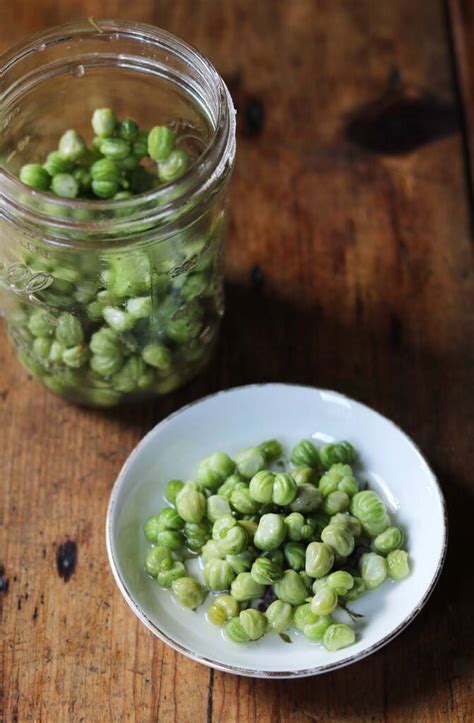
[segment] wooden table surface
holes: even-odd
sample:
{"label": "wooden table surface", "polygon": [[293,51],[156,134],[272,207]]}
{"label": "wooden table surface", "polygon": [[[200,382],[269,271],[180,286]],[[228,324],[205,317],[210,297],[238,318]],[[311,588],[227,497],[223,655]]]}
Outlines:
{"label": "wooden table surface", "polygon": [[[33,31],[81,16],[124,17],[155,23],[187,39],[211,59],[227,81],[240,111],[238,160],[232,188],[232,218],[227,255],[227,311],[218,353],[207,372],[180,392],[142,407],[107,414],[74,408],[41,388],[17,363],[2,327],[0,336],[0,721],[174,721],[181,723],[370,721],[469,722],[474,720],[473,532],[474,476],[474,273],[466,126],[458,75],[466,59],[461,52],[455,64],[451,15],[441,0],[258,0],[101,0],[18,0],[1,6],[0,49]],[[434,595],[413,624],[385,649],[355,665],[321,677],[288,682],[245,679],[213,671],[188,660],[157,641],[129,611],[109,573],[104,544],[104,519],[110,490],[120,466],[140,437],[172,410],[213,391],[245,383],[277,380],[334,388],[372,405],[404,427],[428,455],[446,494],[451,525],[448,561]],[[62,573],[67,540],[75,543],[78,556],[69,578]],[[463,1],[456,5],[456,39],[462,38]]]}

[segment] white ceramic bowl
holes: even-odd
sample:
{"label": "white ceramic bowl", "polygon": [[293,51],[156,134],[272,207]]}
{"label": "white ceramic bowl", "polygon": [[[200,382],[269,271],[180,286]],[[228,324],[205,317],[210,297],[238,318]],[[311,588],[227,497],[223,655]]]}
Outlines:
{"label": "white ceramic bowl", "polygon": [[[232,673],[258,677],[293,677],[315,675],[358,661],[388,643],[410,623],[426,602],[441,572],[446,550],[446,514],[443,497],[435,477],[414,443],[393,423],[369,408],[335,392],[282,384],[265,384],[237,388],[215,394],[187,406],[168,417],[147,434],[128,458],[114,486],[109,503],[106,527],[107,550],[112,571],[123,596],[137,617],[158,637],[183,654],[206,665]],[[382,586],[353,603],[350,607],[367,617],[357,627],[357,639],[354,645],[336,652],[329,652],[292,629],[289,634],[294,644],[289,645],[275,635],[267,635],[259,641],[245,645],[236,645],[225,639],[221,630],[205,619],[206,602],[196,613],[182,608],[168,591],[162,589],[143,572],[143,561],[148,545],[142,530],[145,519],[165,506],[164,487],[171,478],[192,479],[197,461],[217,449],[231,453],[274,436],[282,441],[287,451],[302,438],[311,438],[317,443],[346,439],[353,443],[360,453],[362,477],[383,497],[394,520],[405,528],[412,569],[411,576],[400,582],[386,581]]]}

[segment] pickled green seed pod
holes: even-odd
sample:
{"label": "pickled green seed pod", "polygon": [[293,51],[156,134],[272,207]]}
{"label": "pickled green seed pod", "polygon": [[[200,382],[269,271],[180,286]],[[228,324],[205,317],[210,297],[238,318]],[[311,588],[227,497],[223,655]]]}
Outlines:
{"label": "pickled green seed pod", "polygon": [[148,135],[148,154],[155,162],[162,162],[167,160],[175,146],[175,134],[171,129],[165,126],[155,126],[150,131]]}
{"label": "pickled green seed pod", "polygon": [[317,484],[318,480],[317,474],[314,468],[307,466],[301,465],[296,467],[291,471],[291,475],[294,479],[297,485],[306,484]]}
{"label": "pickled green seed pod", "polygon": [[[115,373],[112,379],[112,385],[115,390],[125,393],[131,392],[139,388],[143,388],[147,386],[146,367],[141,357],[137,356],[130,356],[125,362],[118,372]],[[142,382],[145,375],[144,384]]]}
{"label": "pickled green seed pod", "polygon": [[136,138],[132,141],[132,153],[136,158],[141,159],[148,155],[148,133],[141,131]]}
{"label": "pickled green seed pod", "polygon": [[250,573],[251,571],[252,578],[258,583],[264,585],[271,585],[280,579],[283,575],[283,571],[281,567],[268,558],[260,557],[254,561]]}
{"label": "pickled green seed pod", "polygon": [[274,479],[272,494],[272,499],[273,503],[279,506],[286,506],[293,502],[297,494],[297,483],[291,474],[287,473],[277,473]]}
{"label": "pickled green seed pod", "polygon": [[168,183],[176,180],[183,175],[190,166],[191,160],[188,154],[183,149],[173,149],[165,161],[160,162],[158,172],[158,177],[162,183]]}
{"label": "pickled green seed pod", "polygon": [[52,180],[50,175],[46,169],[39,164],[31,163],[23,166],[20,171],[19,177],[22,183],[36,190],[43,191],[49,190]]}
{"label": "pickled green seed pod", "polygon": [[304,545],[297,542],[287,542],[284,548],[284,555],[289,567],[294,570],[299,571],[303,570],[305,567],[305,563],[306,549]]}
{"label": "pickled green seed pod", "polygon": [[285,562],[284,552],[280,549],[276,549],[276,550],[264,552],[260,556],[267,558],[271,560],[276,564],[283,569]]}
{"label": "pickled green seed pod", "polygon": [[348,441],[344,441],[337,443],[323,445],[319,451],[320,460],[322,465],[325,469],[329,469],[333,465],[339,463],[352,465],[356,458],[356,452],[353,446]]}
{"label": "pickled green seed pod", "polygon": [[178,494],[175,502],[178,513],[186,522],[200,522],[206,511],[206,497],[200,492],[184,487]]}
{"label": "pickled green seed pod", "polygon": [[127,158],[131,151],[130,144],[122,138],[108,138],[103,140],[100,146],[100,151],[105,158],[115,161],[121,161]]}
{"label": "pickled green seed pod", "polygon": [[[126,304],[126,310],[129,315],[135,319],[147,319],[151,316],[152,310],[152,300],[150,296],[143,296],[129,299]],[[155,344],[151,344],[144,348],[142,352],[144,356],[145,348],[149,347],[154,348]],[[159,349],[163,348],[167,350],[167,348],[160,344],[156,344]],[[153,358],[153,354],[150,354],[150,358]],[[155,363],[150,365],[155,366]]]}
{"label": "pickled green seed pod", "polygon": [[257,610],[250,608],[241,611],[239,615],[239,619],[243,629],[251,641],[259,640],[265,633],[267,629],[267,619],[265,615]]}
{"label": "pickled green seed pod", "polygon": [[265,591],[265,585],[257,583],[249,572],[242,572],[237,575],[231,585],[231,594],[237,601],[242,602],[262,597]]}
{"label": "pickled green seed pod", "polygon": [[329,494],[324,500],[323,508],[326,513],[331,516],[344,511],[348,509],[350,504],[350,498],[346,493],[339,490],[337,490]]}
{"label": "pickled green seed pod", "polygon": [[249,492],[252,499],[259,503],[268,503],[272,502],[273,490],[275,474],[266,470],[262,470],[252,477],[249,486]]}
{"label": "pickled green seed pod", "polygon": [[302,632],[304,631],[305,626],[313,623],[317,621],[318,617],[316,614],[311,611],[311,603],[306,602],[299,606],[294,610],[293,619],[293,623],[296,628]]}
{"label": "pickled green seed pod", "polygon": [[219,539],[219,544],[221,549],[224,554],[239,554],[245,549],[248,543],[248,537],[246,532],[240,525],[236,525],[229,530],[225,535]]}
{"label": "pickled green seed pod", "polygon": [[144,563],[146,572],[151,576],[156,578],[159,572],[162,570],[170,569],[174,563],[169,549],[161,546],[156,546],[149,550],[145,558],[145,563]]}
{"label": "pickled green seed pod", "polygon": [[321,505],[323,500],[320,490],[313,485],[309,484],[302,484],[297,487],[297,493],[295,498],[290,505],[290,509],[294,512],[299,512],[304,514],[316,511]]}
{"label": "pickled green seed pod", "polygon": [[175,504],[176,498],[178,494],[184,486],[184,482],[180,480],[170,480],[167,484],[165,494],[166,499],[172,504]]}
{"label": "pickled green seed pod", "polygon": [[62,158],[68,161],[77,161],[85,156],[87,149],[84,139],[74,130],[67,130],[62,136],[59,142],[58,151]]}
{"label": "pickled green seed pod", "polygon": [[240,609],[238,602],[230,595],[225,593],[222,593],[214,598],[208,609],[208,617],[211,623],[217,626],[221,626],[223,625],[233,618],[235,618],[239,615]]}
{"label": "pickled green seed pod", "polygon": [[56,339],[66,347],[72,347],[81,344],[84,340],[84,335],[81,324],[78,318],[68,312],[63,312],[58,318],[56,329]]}
{"label": "pickled green seed pod", "polygon": [[80,345],[69,348],[64,351],[62,356],[62,360],[65,365],[71,368],[76,369],[83,367],[88,362],[90,355],[89,350],[86,344],[80,344]]}
{"label": "pickled green seed pod", "polygon": [[103,327],[92,335],[90,343],[90,348],[93,354],[104,356],[114,356],[121,355],[121,345],[120,340],[116,332],[105,327]]}
{"label": "pickled green seed pod", "polygon": [[269,464],[278,460],[281,456],[283,452],[282,446],[280,442],[275,439],[264,441],[259,447],[263,454],[265,459],[265,463]]}
{"label": "pickled green seed pod", "polygon": [[240,574],[242,572],[249,572],[252,566],[255,556],[248,548],[237,554],[228,554],[224,557],[231,565],[236,575]]}
{"label": "pickled green seed pod", "polygon": [[185,523],[176,510],[172,508],[165,508],[158,514],[158,521],[159,531],[166,530],[179,530],[183,529]]}
{"label": "pickled green seed pod", "polygon": [[254,544],[257,548],[266,551],[276,550],[282,543],[286,536],[286,527],[282,517],[273,513],[262,515],[259,522],[257,531],[254,538]]}
{"label": "pickled green seed pod", "polygon": [[162,371],[167,371],[171,368],[172,360],[172,355],[169,349],[165,345],[157,343],[153,343],[145,346],[142,351],[142,357],[147,364]]}
{"label": "pickled green seed pod", "polygon": [[316,592],[311,603],[311,611],[317,615],[329,615],[334,611],[337,606],[338,600],[337,594],[329,587],[326,585]]}
{"label": "pickled green seed pod", "polygon": [[48,359],[52,364],[58,364],[62,362],[62,357],[65,350],[65,346],[56,340],[52,342]]}
{"label": "pickled green seed pod", "polygon": [[334,552],[331,546],[323,542],[315,542],[310,543],[306,549],[305,571],[311,578],[323,578],[332,569],[335,559]]}
{"label": "pickled green seed pod", "polygon": [[33,345],[33,351],[36,356],[42,359],[47,360],[50,353],[52,342],[51,338],[41,336],[34,339]]}
{"label": "pickled green seed pod", "polygon": [[237,525],[237,521],[231,514],[218,518],[213,525],[212,530],[212,538],[217,541],[219,541],[227,535],[228,531]]}
{"label": "pickled green seed pod", "polygon": [[258,528],[258,523],[252,520],[241,519],[239,522],[240,526],[246,531],[249,541],[253,542],[256,533]]}
{"label": "pickled green seed pod", "polygon": [[187,576],[187,571],[184,564],[180,561],[175,561],[170,569],[163,569],[159,571],[156,579],[159,585],[166,588],[170,588],[173,582],[183,577]]}
{"label": "pickled green seed pod", "polygon": [[231,564],[227,560],[211,559],[204,566],[203,573],[206,584],[214,591],[219,591],[228,589],[236,576]]}
{"label": "pickled green seed pod", "polygon": [[355,546],[355,541],[353,536],[346,528],[341,525],[334,525],[330,523],[321,533],[321,538],[323,542],[330,546],[337,555],[344,558],[352,554]]}
{"label": "pickled green seed pod", "polygon": [[32,312],[28,321],[28,328],[32,335],[36,337],[46,337],[52,335],[55,329],[54,324],[54,319],[45,311],[38,309]]}
{"label": "pickled green seed pod", "polygon": [[344,597],[348,602],[357,600],[362,596],[367,589],[365,584],[362,578],[358,575],[354,574],[353,577],[353,587],[345,593]]}
{"label": "pickled green seed pod", "polygon": [[126,118],[118,125],[118,132],[120,137],[127,141],[132,141],[138,136],[139,130],[139,126],[135,121],[130,118]]}
{"label": "pickled green seed pod", "polygon": [[250,638],[244,629],[240,621],[240,617],[234,617],[226,624],[225,631],[227,636],[232,642],[240,644],[246,643],[250,641]]}
{"label": "pickled green seed pod", "polygon": [[323,643],[326,649],[330,651],[336,651],[351,645],[355,642],[356,638],[354,630],[349,626],[345,624],[333,624],[328,627],[323,636]]}
{"label": "pickled green seed pod", "polygon": [[196,608],[204,601],[204,591],[199,582],[192,578],[188,577],[181,577],[171,583],[172,590],[177,600],[185,607],[192,609]]}
{"label": "pickled green seed pod", "polygon": [[158,514],[147,519],[144,525],[144,532],[147,539],[151,542],[156,542],[158,533],[162,530]]}
{"label": "pickled green seed pod", "polygon": [[59,173],[69,173],[73,171],[74,167],[74,163],[69,160],[63,158],[58,151],[53,151],[47,155],[47,157],[43,167],[48,173],[52,177]]}
{"label": "pickled green seed pod", "polygon": [[308,594],[306,586],[303,580],[297,572],[291,569],[284,571],[282,578],[273,585],[273,590],[278,599],[289,604],[294,606],[302,604],[305,600]]}
{"label": "pickled green seed pod", "polygon": [[214,522],[220,517],[231,514],[231,509],[228,501],[225,497],[218,495],[211,495],[207,500],[207,518],[212,522]]}
{"label": "pickled green seed pod", "polygon": [[338,513],[331,517],[330,522],[333,525],[341,525],[346,529],[356,538],[360,537],[362,533],[362,526],[359,520],[352,516],[347,513]]}
{"label": "pickled green seed pod", "polygon": [[222,452],[216,452],[201,461],[198,466],[196,478],[203,486],[214,491],[234,472],[235,464],[231,458],[226,454]]}
{"label": "pickled green seed pod", "polygon": [[409,561],[407,552],[403,550],[397,549],[388,553],[387,559],[388,573],[390,577],[396,580],[400,580],[406,578],[410,573]]}
{"label": "pickled green seed pod", "polygon": [[120,352],[114,356],[104,355],[93,355],[90,362],[91,369],[99,375],[106,377],[113,375],[121,369],[123,362],[123,357]]}
{"label": "pickled green seed pod", "polygon": [[112,136],[117,126],[117,120],[113,111],[108,108],[103,108],[97,109],[93,112],[91,124],[95,134],[101,138],[106,138]]}
{"label": "pickled green seed pod", "polygon": [[217,494],[225,497],[230,500],[232,492],[236,489],[242,489],[248,487],[247,483],[244,478],[238,473],[234,473],[228,477],[224,483],[217,489]]}
{"label": "pickled green seed pod", "polygon": [[381,554],[387,555],[389,553],[402,547],[404,542],[404,536],[402,530],[397,527],[393,526],[388,528],[376,537],[373,542],[374,550]]}
{"label": "pickled green seed pod", "polygon": [[292,512],[284,518],[284,522],[287,532],[288,538],[293,541],[298,541],[308,539],[312,536],[313,530],[312,526],[304,517],[300,512]]}
{"label": "pickled green seed pod", "polygon": [[94,194],[100,198],[108,199],[115,198],[118,192],[119,186],[117,181],[96,180],[94,179],[91,184]]}
{"label": "pickled green seed pod", "polygon": [[326,583],[338,596],[345,597],[348,591],[351,590],[354,585],[354,579],[350,573],[342,570],[337,570],[337,571],[330,573],[327,578]]}
{"label": "pickled green seed pod", "polygon": [[119,333],[122,333],[131,330],[135,324],[135,318],[119,307],[106,306],[103,310],[103,318],[112,329]]}
{"label": "pickled green seed pod", "polygon": [[101,159],[92,164],[89,170],[93,181],[110,182],[114,182],[118,184],[121,176],[120,168],[110,159]]}
{"label": "pickled green seed pod", "polygon": [[383,583],[387,576],[388,571],[387,560],[383,557],[375,553],[366,553],[361,556],[359,565],[361,576],[368,590],[374,589]]}
{"label": "pickled green seed pod", "polygon": [[91,176],[89,172],[86,168],[81,167],[75,169],[72,175],[77,184],[79,193],[83,193],[89,190],[91,186]]}
{"label": "pickled green seed pod", "polygon": [[292,451],[291,460],[295,465],[301,465],[318,468],[320,464],[319,453],[317,447],[309,440],[302,440],[294,446]]}
{"label": "pickled green seed pod", "polygon": [[306,638],[314,642],[318,642],[322,640],[327,630],[333,623],[333,619],[330,614],[328,615],[320,615],[316,616],[316,620],[305,625],[303,629],[303,632]]}
{"label": "pickled green seed pod", "polygon": [[230,503],[235,510],[243,514],[253,514],[259,510],[259,503],[252,498],[250,490],[245,486],[233,490],[230,496]]}
{"label": "pickled green seed pod", "polygon": [[330,494],[337,491],[345,492],[351,499],[359,490],[358,484],[352,473],[352,469],[349,465],[343,464],[334,464],[329,470],[324,473],[319,482],[319,489],[325,498]]}
{"label": "pickled green seed pod", "polygon": [[72,174],[61,173],[54,176],[51,182],[51,189],[54,194],[61,197],[69,199],[73,199],[79,194],[79,187],[78,183]]}
{"label": "pickled green seed pod", "polygon": [[237,453],[234,458],[238,472],[246,479],[251,479],[260,471],[264,469],[266,462],[264,452],[258,447],[249,447]]}
{"label": "pickled green seed pod", "polygon": [[365,531],[372,536],[377,536],[386,530],[390,525],[390,518],[387,512],[384,504],[380,497],[374,491],[366,490],[356,494],[352,499],[351,506],[351,513],[360,520]]}
{"label": "pickled green seed pod", "polygon": [[204,519],[197,523],[192,523],[186,522],[184,528],[184,533],[185,543],[188,548],[195,552],[200,552],[202,547],[206,544],[209,539],[210,535],[209,527],[207,521]]}
{"label": "pickled green seed pod", "polygon": [[293,615],[293,609],[290,604],[280,600],[276,600],[270,604],[264,614],[267,620],[268,632],[277,633],[277,634],[285,632],[291,626]]}
{"label": "pickled green seed pod", "polygon": [[157,544],[168,548],[172,550],[176,550],[184,545],[184,538],[183,534],[179,531],[173,530],[162,530],[157,533],[157,539],[156,537]]}
{"label": "pickled green seed pod", "polygon": [[208,540],[202,547],[201,552],[201,556],[205,563],[213,559],[224,559],[225,555],[223,554],[218,542],[214,540]]}

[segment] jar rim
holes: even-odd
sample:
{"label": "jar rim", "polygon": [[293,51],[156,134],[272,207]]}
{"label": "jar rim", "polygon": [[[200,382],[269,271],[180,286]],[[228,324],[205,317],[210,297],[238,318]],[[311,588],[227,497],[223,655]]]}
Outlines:
{"label": "jar rim", "polygon": [[[232,169],[235,156],[235,111],[230,93],[222,78],[208,59],[192,46],[174,34],[150,24],[112,19],[82,21],[63,24],[32,35],[0,55],[0,101],[3,114],[10,95],[21,96],[23,76],[12,85],[2,88],[3,82],[9,71],[25,59],[47,48],[71,41],[113,38],[115,40],[126,39],[143,42],[167,51],[199,70],[216,94],[217,104],[211,138],[202,152],[179,179],[127,199],[113,200],[66,199],[28,187],[5,168],[0,165],[0,211],[15,217],[21,217],[22,221],[35,227],[47,228],[48,236],[43,243],[54,245],[80,247],[84,235],[88,237],[88,247],[94,239],[101,240],[102,249],[109,239],[112,245],[124,240],[125,229],[128,244],[135,228],[143,227],[144,220],[151,228],[160,223],[160,231],[167,233],[180,208],[185,213],[197,204],[196,196],[208,197]],[[81,211],[93,216],[93,220],[83,220]],[[0,117],[0,129],[7,122]]]}

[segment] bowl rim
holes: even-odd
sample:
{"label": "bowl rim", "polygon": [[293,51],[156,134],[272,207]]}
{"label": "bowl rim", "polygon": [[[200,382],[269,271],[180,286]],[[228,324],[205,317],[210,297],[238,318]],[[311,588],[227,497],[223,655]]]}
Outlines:
{"label": "bowl rim", "polygon": [[[407,433],[402,430],[400,426],[373,408],[342,393],[329,389],[297,384],[269,382],[236,386],[215,392],[188,403],[170,414],[158,423],[142,437],[124,462],[112,488],[107,509],[105,529],[106,547],[109,564],[116,583],[126,602],[138,619],[158,638],[176,651],[195,661],[217,670],[246,677],[284,679],[307,677],[330,672],[352,664],[359,661],[384,647],[402,632],[415,618],[429,599],[438,581],[446,559],[448,540],[448,519],[446,503],[439,481],[419,447]],[[398,431],[415,450],[424,462],[431,476],[441,504],[443,521],[441,547],[441,552],[435,572],[420,602],[402,622],[388,634],[369,647],[341,661],[293,671],[256,670],[218,662],[201,655],[170,637],[149,618],[134,599],[119,571],[112,541],[113,514],[126,472],[148,441],[150,437],[176,417],[196,405],[218,396],[241,391],[258,389],[262,387],[296,388],[333,396],[350,403],[356,404],[375,415]]]}

